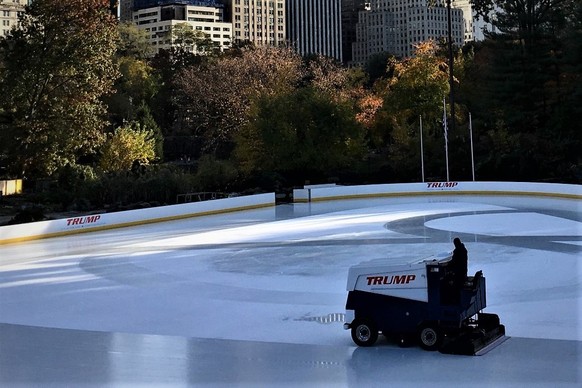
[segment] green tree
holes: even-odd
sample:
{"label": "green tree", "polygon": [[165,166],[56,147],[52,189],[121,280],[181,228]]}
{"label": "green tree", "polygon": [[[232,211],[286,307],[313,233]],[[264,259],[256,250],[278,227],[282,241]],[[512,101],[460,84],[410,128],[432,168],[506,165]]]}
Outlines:
{"label": "green tree", "polygon": [[[145,30],[139,29],[132,23],[120,23],[118,27],[119,37],[116,61],[121,76],[115,82],[115,92],[102,100],[108,105],[109,117],[112,127],[118,127],[135,120],[144,125],[143,121],[138,117],[147,104],[148,128],[161,137],[161,131],[151,115],[149,107],[154,105],[154,100],[161,88],[160,74],[149,64],[150,58],[153,53],[152,46],[148,41]],[[155,152],[161,157],[161,139],[157,148],[160,152]]]}
{"label": "green tree", "polygon": [[178,51],[202,55],[215,55],[219,53],[220,49],[219,44],[211,40],[210,36],[203,32],[204,31],[195,30],[192,25],[185,23],[178,23],[170,29],[169,33],[172,43],[177,50]]}
{"label": "green tree", "polygon": [[319,91],[313,87],[306,87],[275,96],[264,94],[253,104],[249,120],[237,137],[236,157],[243,171],[248,176],[259,174],[274,174],[284,177],[293,183],[302,182],[306,179],[321,179],[336,175],[351,168],[355,168],[365,153],[364,131],[357,121],[351,105],[337,101],[332,94]]}
{"label": "green tree", "polygon": [[117,36],[116,21],[109,11],[109,2],[105,0],[35,0],[22,15],[19,27],[12,30],[0,40],[0,57],[3,65],[0,71],[0,105],[3,117],[0,121],[0,142],[11,162],[12,171],[21,176],[49,176],[61,166],[75,163],[80,156],[92,154],[104,140],[105,114],[106,109],[100,98],[111,91],[113,83],[118,75],[114,61]]}
{"label": "green tree", "polygon": [[233,190],[233,184],[237,183],[238,171],[231,161],[225,160],[217,160],[213,155],[203,155],[198,161],[196,174],[194,180],[198,189],[204,191],[218,191],[227,192]]}
{"label": "green tree", "polygon": [[101,151],[100,166],[105,172],[128,171],[137,163],[140,165],[146,165],[155,159],[155,140],[151,131],[142,129],[139,123],[130,123],[130,124],[117,128],[108,138]]}
{"label": "green tree", "polygon": [[420,153],[419,116],[423,117],[424,147],[429,163],[426,170],[433,175],[441,175],[442,169],[432,165],[445,159],[440,147],[444,150],[444,142],[442,122],[443,112],[443,99],[449,91],[447,59],[437,55],[438,47],[434,41],[426,41],[416,47],[415,56],[400,61],[392,59],[388,66],[392,69],[393,75],[388,84],[383,105],[371,130],[376,148],[389,150],[389,160],[395,175],[391,178],[403,181],[420,179]]}
{"label": "green tree", "polygon": [[[478,1],[485,10],[491,4],[500,7],[498,12],[492,11],[490,19],[501,32],[491,35],[475,53],[475,57],[467,76],[473,86],[472,90],[464,90],[467,103],[474,114],[478,140],[476,152],[478,169],[482,179],[496,179],[500,160],[507,163],[505,172],[510,174],[506,179],[532,180],[539,179],[574,179],[580,170],[579,150],[582,145],[580,123],[570,118],[582,115],[580,73],[580,3],[570,0],[504,0]],[[486,148],[481,146],[500,144],[499,139],[512,139],[511,144],[516,144],[516,149],[501,148]]]}
{"label": "green tree", "polygon": [[120,125],[124,122],[134,120],[138,108],[143,104],[151,104],[161,87],[159,77],[154,70],[145,60],[127,56],[117,58],[118,65],[121,76],[115,84],[115,93],[103,100],[107,102],[109,109],[110,119],[114,125]]}
{"label": "green tree", "polygon": [[390,53],[386,52],[382,52],[371,55],[365,63],[365,70],[369,77],[369,81],[372,85],[376,80],[389,76],[387,64],[389,61],[394,59]]}
{"label": "green tree", "polygon": [[479,16],[483,17],[485,21],[492,23],[503,35],[507,35],[518,41],[526,50],[534,49],[534,47],[544,35],[555,30],[556,27],[561,28],[567,21],[567,15],[575,4],[577,0],[471,0],[474,9]]}
{"label": "green tree", "polygon": [[144,102],[137,108],[136,116],[135,119],[142,129],[151,133],[151,137],[154,142],[155,160],[163,160],[164,153],[163,150],[164,142],[164,138],[161,130],[154,118],[148,105]]}
{"label": "green tree", "polygon": [[121,22],[118,26],[119,38],[118,55],[121,57],[130,57],[138,59],[148,59],[153,53],[153,49],[147,38],[147,32],[143,29],[139,29],[133,22]]}

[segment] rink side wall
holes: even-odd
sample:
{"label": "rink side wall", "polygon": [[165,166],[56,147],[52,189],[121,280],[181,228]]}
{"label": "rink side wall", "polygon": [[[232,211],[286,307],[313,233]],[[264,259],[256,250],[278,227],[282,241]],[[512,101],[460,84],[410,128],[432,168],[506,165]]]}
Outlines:
{"label": "rink side wall", "polygon": [[61,236],[154,223],[217,214],[274,206],[275,206],[275,193],[220,199],[191,203],[109,213],[95,214],[69,218],[5,226],[0,226],[0,245]]}
{"label": "rink side wall", "polygon": [[[154,223],[208,215],[240,211],[264,207],[275,206],[275,193],[263,194],[214,200],[144,209],[88,215],[84,216],[0,227],[0,245],[46,238]],[[368,198],[445,195],[484,195],[549,197],[582,200],[582,185],[515,182],[430,182],[424,183],[390,184],[350,186],[339,186],[334,184],[306,186],[302,189],[296,189],[292,192],[295,203]]]}
{"label": "rink side wall", "polygon": [[582,200],[582,185],[541,183],[513,182],[425,182],[427,183],[389,184],[353,186],[306,186],[302,189],[296,189],[292,192],[295,203],[337,200],[388,197],[422,196],[439,195],[489,195],[550,197]]}

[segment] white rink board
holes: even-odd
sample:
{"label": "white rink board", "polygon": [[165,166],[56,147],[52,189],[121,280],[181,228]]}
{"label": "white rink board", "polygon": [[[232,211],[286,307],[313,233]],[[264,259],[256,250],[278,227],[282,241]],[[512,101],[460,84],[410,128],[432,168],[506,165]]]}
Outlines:
{"label": "white rink board", "polygon": [[269,193],[256,195],[237,197],[174,205],[135,210],[98,214],[54,220],[15,225],[0,226],[0,245],[5,244],[66,235],[110,229],[158,222],[162,222],[186,218],[244,210],[271,206],[275,206],[275,193]]}
{"label": "white rink board", "polygon": [[399,184],[388,184],[353,186],[320,187],[306,188],[302,190],[295,190],[296,202],[309,202],[374,197],[405,196],[448,195],[504,195],[527,196],[555,197],[582,200],[582,185],[519,182],[427,182],[425,183]]}

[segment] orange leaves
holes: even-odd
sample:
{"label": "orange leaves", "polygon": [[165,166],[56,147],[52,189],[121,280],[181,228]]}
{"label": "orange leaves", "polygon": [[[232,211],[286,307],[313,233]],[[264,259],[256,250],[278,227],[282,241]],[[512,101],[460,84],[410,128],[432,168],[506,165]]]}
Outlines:
{"label": "orange leaves", "polygon": [[358,101],[359,113],[356,114],[356,120],[363,125],[368,128],[372,126],[376,119],[376,115],[379,110],[383,105],[383,99],[377,95],[371,94],[367,94]]}

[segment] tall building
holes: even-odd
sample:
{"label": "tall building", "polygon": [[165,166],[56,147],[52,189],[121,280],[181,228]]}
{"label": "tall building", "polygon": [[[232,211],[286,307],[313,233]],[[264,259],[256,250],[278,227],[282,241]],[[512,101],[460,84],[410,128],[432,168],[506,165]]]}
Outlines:
{"label": "tall building", "polygon": [[[232,40],[232,23],[224,21],[224,5],[215,1],[190,1],[134,0],[131,14],[133,23],[140,29],[147,33],[147,38],[153,47],[155,53],[162,49],[170,49],[174,44],[171,32],[176,25],[185,23],[191,26],[196,31],[202,32],[222,50],[229,48]],[[187,48],[195,53],[201,53],[196,45],[192,45]],[[154,3],[159,4],[150,7]]]}
{"label": "tall building", "polygon": [[20,13],[24,12],[25,6],[29,4],[29,0],[0,0],[0,25],[1,29],[0,31],[0,35],[3,36],[7,35],[11,28],[18,25],[18,20]]}
{"label": "tall building", "polygon": [[[132,12],[144,9],[173,4],[206,6],[215,6],[220,5],[224,2],[221,0],[118,0],[119,6],[120,20],[126,22],[132,22]],[[112,2],[117,0],[111,0]]]}
{"label": "tall building", "polygon": [[[435,6],[427,6],[427,0],[370,0],[363,11],[359,11],[356,29],[356,41],[352,46],[352,64],[363,65],[371,55],[382,52],[387,52],[398,57],[408,57],[413,55],[415,44],[431,39],[448,39],[448,13],[444,0],[437,0]],[[458,8],[452,8],[452,40],[455,45],[462,46],[465,38],[465,23],[462,10]]]}
{"label": "tall building", "polygon": [[133,1],[134,0],[120,0],[119,3],[119,15],[120,21],[125,22],[130,22],[132,21]]}
{"label": "tall building", "polygon": [[278,46],[286,44],[286,7],[285,0],[223,0],[226,7],[227,20],[231,20],[233,25],[233,41],[237,43],[251,42],[257,45],[263,45]]}
{"label": "tall building", "polygon": [[359,12],[365,10],[367,5],[369,5],[367,0],[341,0],[341,10],[342,52],[343,62],[348,63],[352,62],[352,46],[355,41],[356,43],[356,28],[358,21]]}
{"label": "tall building", "polygon": [[341,17],[341,0],[287,0],[287,38],[289,42],[297,51],[300,55],[319,54],[335,58],[342,62]]}
{"label": "tall building", "polygon": [[452,7],[461,9],[463,14],[464,26],[464,42],[469,42],[475,40],[474,35],[474,21],[473,12],[471,4],[471,0],[452,0]]}

